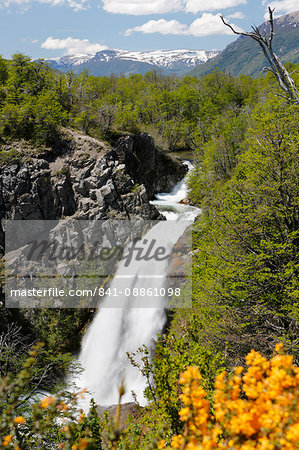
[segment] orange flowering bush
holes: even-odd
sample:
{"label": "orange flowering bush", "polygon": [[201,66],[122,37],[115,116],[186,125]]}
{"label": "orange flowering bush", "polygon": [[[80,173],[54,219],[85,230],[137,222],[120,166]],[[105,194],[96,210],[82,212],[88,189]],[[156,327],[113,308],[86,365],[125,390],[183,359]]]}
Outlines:
{"label": "orange flowering bush", "polygon": [[[238,366],[230,376],[225,371],[216,378],[214,401],[211,409],[201,384],[201,376],[198,367],[188,367],[186,371],[182,373],[179,381],[182,386],[181,399],[184,405],[179,414],[181,419],[185,424],[185,430],[183,435],[174,436],[168,448],[177,449],[202,449],[206,450],[220,448],[247,450],[251,449],[270,450],[280,449],[285,450],[290,449],[294,450],[298,448],[299,436],[299,368],[293,365],[293,357],[282,353],[282,344],[276,345],[276,354],[269,361],[253,349],[246,357],[247,369]],[[162,441],[158,448],[167,448],[166,443]]]}

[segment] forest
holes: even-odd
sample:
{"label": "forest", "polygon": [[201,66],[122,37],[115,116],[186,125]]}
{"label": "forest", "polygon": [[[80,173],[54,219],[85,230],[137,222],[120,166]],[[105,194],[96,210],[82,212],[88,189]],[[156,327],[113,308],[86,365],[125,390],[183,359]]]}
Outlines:
{"label": "forest", "polygon": [[[34,61],[22,54],[15,54],[10,61],[0,58],[0,162],[2,166],[19,160],[22,156],[8,145],[16,141],[27,142],[37,153],[59,145],[60,130],[70,128],[112,144],[122,135],[146,132],[154,137],[156,146],[166,152],[192,152],[194,167],[188,179],[189,199],[202,210],[193,226],[192,308],[169,310],[167,327],[162,335],[156,336],[154,358],[145,347],[136,350],[142,357],[142,364],[137,363],[134,355],[128,355],[133,365],[137,365],[148,382],[145,394],[149,404],[121,428],[118,410],[114,422],[98,416],[95,403],[91,402],[89,414],[77,414],[76,403],[82,393],[72,394],[64,383],[66,373],[79,370],[74,357],[91,314],[88,310],[10,310],[4,308],[4,289],[0,304],[0,448],[16,449],[51,448],[76,449],[151,449],[165,448],[296,449],[299,438],[298,394],[299,374],[299,287],[298,282],[299,208],[299,155],[298,104],[282,97],[276,78],[270,73],[255,79],[242,75],[238,77],[216,71],[201,78],[165,76],[153,71],[143,75],[95,77],[85,72],[79,75],[55,72],[42,60]],[[299,82],[299,67],[286,64],[297,86]],[[35,396],[37,389],[52,393],[41,400]],[[120,385],[120,399],[124,389]]]}

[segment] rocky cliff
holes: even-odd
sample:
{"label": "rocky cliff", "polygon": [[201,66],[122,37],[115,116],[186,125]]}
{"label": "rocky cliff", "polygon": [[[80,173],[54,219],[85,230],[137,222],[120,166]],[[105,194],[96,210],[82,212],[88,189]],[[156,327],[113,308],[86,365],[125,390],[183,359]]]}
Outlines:
{"label": "rocky cliff", "polygon": [[14,154],[14,160],[9,163],[2,163],[0,170],[0,214],[2,225],[0,231],[0,245],[3,251],[4,242],[3,240],[5,219],[24,220],[49,220],[70,217],[85,219],[133,219],[139,217],[150,220],[162,218],[157,209],[148,202],[156,193],[171,190],[178,181],[185,175],[187,168],[180,162],[156,149],[152,137],[144,133],[139,135],[122,137],[113,148],[105,143],[70,130],[63,130],[62,142],[58,148],[45,150],[28,149],[23,142],[12,143],[2,146],[1,154]]}
{"label": "rocky cliff", "polygon": [[156,149],[153,138],[145,133],[143,133],[134,137],[130,136],[124,137],[120,139],[116,148],[117,157],[126,167],[127,173],[133,178],[135,182],[144,185],[149,196],[152,200],[155,194],[163,192],[170,192],[173,188],[184,176],[188,170],[187,167],[172,157],[168,154]]}

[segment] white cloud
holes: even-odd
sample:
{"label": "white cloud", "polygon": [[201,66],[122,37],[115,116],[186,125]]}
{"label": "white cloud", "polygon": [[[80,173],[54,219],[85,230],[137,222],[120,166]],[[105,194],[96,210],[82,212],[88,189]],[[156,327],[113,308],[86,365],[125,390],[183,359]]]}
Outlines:
{"label": "white cloud", "polygon": [[90,43],[88,39],[77,39],[69,37],[65,39],[57,39],[59,38],[48,37],[41,45],[42,48],[52,50],[65,50],[64,54],[70,55],[75,54],[94,54],[99,51],[106,49],[108,47],[98,44],[94,44]]}
{"label": "white cloud", "polygon": [[[131,15],[141,15],[160,14],[181,11],[188,13],[190,12],[195,14],[199,12],[222,10],[228,8],[237,6],[242,4],[246,4],[248,0],[101,0],[104,10],[110,13],[126,14]],[[89,4],[90,0],[0,0],[0,9],[4,7],[8,7],[12,5],[18,5],[23,11],[29,8],[34,3],[38,3],[47,4],[51,6],[68,6],[76,11],[87,9]]]}
{"label": "white cloud", "polygon": [[104,10],[110,13],[137,15],[159,14],[164,13],[180,11],[195,13],[206,11],[215,11],[220,9],[224,9],[237,6],[241,4],[246,4],[247,0],[151,0],[102,0]]}
{"label": "white cloud", "polygon": [[14,5],[18,5],[21,11],[27,10],[33,3],[38,3],[47,4],[52,7],[65,5],[71,7],[75,11],[79,11],[87,9],[87,4],[88,0],[0,0],[0,9]]}
{"label": "white cloud", "polygon": [[245,15],[241,12],[238,11],[234,13],[227,16],[227,18],[238,19],[244,19],[245,17]]}
{"label": "white cloud", "polygon": [[126,14],[137,15],[158,14],[179,11],[183,10],[183,0],[103,0],[103,9],[110,13]]}
{"label": "white cloud", "polygon": [[[130,35],[134,32],[141,32],[145,34],[158,33],[162,34],[183,35],[191,35],[195,37],[213,35],[229,35],[233,34],[231,30],[223,24],[218,14],[214,15],[209,13],[204,13],[201,17],[193,21],[190,26],[181,23],[175,20],[167,21],[163,19],[157,20],[151,20],[142,25],[126,30],[126,35]],[[239,27],[233,24],[231,25],[238,31],[244,31]]]}
{"label": "white cloud", "polygon": [[185,10],[186,12],[197,13],[201,11],[215,11],[220,9],[224,9],[237,6],[241,4],[247,4],[246,0],[186,0],[182,3],[185,3]]}
{"label": "white cloud", "polygon": [[135,32],[141,32],[145,34],[157,33],[164,34],[170,34],[174,35],[181,34],[185,34],[188,28],[186,25],[182,24],[176,20],[171,20],[169,21],[162,19],[158,20],[151,20],[141,26],[137,26],[133,28],[126,30],[125,35],[128,36]]}
{"label": "white cloud", "polygon": [[[217,35],[215,34],[222,35],[229,35],[234,34],[228,27],[224,25],[220,18],[219,14],[213,15],[208,13],[204,13],[201,18],[197,19],[190,25],[188,34],[195,36],[200,36]],[[237,25],[232,24],[236,31],[243,31]]]}
{"label": "white cloud", "polygon": [[[288,13],[296,11],[299,9],[299,5],[298,0],[285,0],[277,1],[279,0],[274,1],[270,1],[264,0],[262,5],[270,6],[272,9],[275,8],[275,12],[274,13],[275,17],[278,17],[279,15],[283,15]],[[267,11],[264,16],[265,19],[269,19],[269,15]]]}
{"label": "white cloud", "polygon": [[38,43],[38,40],[37,39],[33,39],[23,38],[21,39],[23,43],[24,42],[34,44]]}

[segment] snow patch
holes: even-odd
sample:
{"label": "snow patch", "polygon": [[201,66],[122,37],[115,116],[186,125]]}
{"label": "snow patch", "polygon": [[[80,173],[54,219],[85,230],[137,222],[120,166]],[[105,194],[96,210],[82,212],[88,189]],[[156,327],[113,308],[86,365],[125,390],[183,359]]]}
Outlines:
{"label": "snow patch", "polygon": [[113,59],[126,60],[147,63],[157,67],[171,69],[179,66],[188,68],[188,67],[192,68],[218,55],[220,51],[189,50],[185,49],[180,49],[176,50],[157,50],[144,52],[120,50],[103,50],[94,54],[82,55],[84,54],[69,55],[59,58],[52,58],[50,60],[62,65],[72,65],[77,66],[92,60],[97,61],[103,61],[108,62]]}

